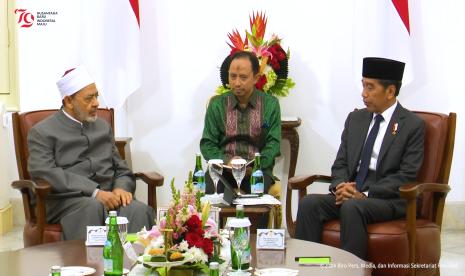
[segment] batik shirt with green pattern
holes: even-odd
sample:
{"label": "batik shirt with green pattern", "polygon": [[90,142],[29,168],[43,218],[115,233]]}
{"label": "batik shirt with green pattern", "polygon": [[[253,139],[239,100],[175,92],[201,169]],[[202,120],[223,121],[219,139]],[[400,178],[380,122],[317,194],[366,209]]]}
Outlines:
{"label": "batik shirt with green pattern", "polygon": [[234,94],[230,92],[213,97],[210,102],[206,114],[202,138],[200,142],[200,148],[203,156],[206,160],[215,159],[221,159],[226,163],[234,156],[240,156],[247,160],[253,160],[255,152],[261,153],[261,166],[263,171],[271,175],[275,163],[275,159],[280,153],[281,129],[281,119],[279,102],[275,97],[262,92],[258,90],[254,90],[249,100],[248,104],[245,108],[241,108]]}

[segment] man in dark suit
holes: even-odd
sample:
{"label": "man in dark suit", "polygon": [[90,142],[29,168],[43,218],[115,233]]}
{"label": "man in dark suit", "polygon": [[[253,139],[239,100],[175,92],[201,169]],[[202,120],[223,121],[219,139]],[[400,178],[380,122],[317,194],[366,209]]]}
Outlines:
{"label": "man in dark suit", "polygon": [[329,188],[330,194],[314,194],[306,196],[300,201],[297,215],[296,238],[320,243],[323,225],[328,220],[339,218],[341,225],[340,233],[341,248],[353,253],[364,260],[367,256],[367,224],[391,220],[405,216],[405,201],[399,197],[399,187],[408,182],[415,180],[423,161],[424,145],[424,122],[417,116],[400,105],[397,100],[405,64],[398,61],[381,58],[365,58],[363,62],[362,96],[366,108],[351,112],[347,117],[338,152],[332,168],[332,182]]}

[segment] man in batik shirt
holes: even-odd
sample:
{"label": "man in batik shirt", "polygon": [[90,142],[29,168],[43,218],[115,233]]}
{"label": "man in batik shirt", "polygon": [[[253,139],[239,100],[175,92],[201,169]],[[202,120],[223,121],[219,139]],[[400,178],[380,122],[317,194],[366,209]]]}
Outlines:
{"label": "man in batik shirt", "polygon": [[[231,91],[211,98],[206,114],[202,138],[200,142],[200,148],[203,156],[206,160],[215,159],[222,159],[227,165],[233,158],[242,158],[248,161],[253,159],[256,152],[261,153],[261,166],[265,180],[265,194],[274,182],[272,173],[276,158],[280,153],[281,129],[281,119],[279,102],[275,97],[262,92],[256,89],[255,85],[259,77],[259,62],[254,53],[241,51],[233,54],[230,58],[230,64],[228,74],[228,80]],[[249,175],[242,180],[241,190],[250,193]],[[207,188],[205,193],[213,193],[213,186],[210,178],[207,173],[206,182]],[[223,185],[218,183],[218,192],[223,192]]]}

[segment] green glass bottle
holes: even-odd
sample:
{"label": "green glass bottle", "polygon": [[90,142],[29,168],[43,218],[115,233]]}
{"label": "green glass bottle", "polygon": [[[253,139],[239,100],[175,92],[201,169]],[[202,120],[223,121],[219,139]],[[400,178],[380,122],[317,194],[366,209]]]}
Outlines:
{"label": "green glass bottle", "polygon": [[117,219],[117,211],[109,211],[109,225],[107,235],[107,239],[104,246],[103,250],[104,268],[104,275],[123,275],[123,263],[124,251],[119,237]]}
{"label": "green glass bottle", "polygon": [[[249,244],[242,254],[242,261],[241,270],[245,270],[249,269],[250,265],[251,252],[250,245],[251,244]],[[231,265],[233,270],[237,270],[238,268],[238,264],[239,262],[237,254],[232,246],[231,247],[231,261],[232,265]],[[236,218],[243,218],[245,217],[244,210],[244,206],[239,204],[240,205],[236,205]]]}
{"label": "green glass bottle", "polygon": [[254,168],[253,166],[252,174],[250,180],[251,193],[253,194],[257,194],[261,196],[263,195],[264,191],[264,178],[263,173],[261,169],[260,158],[260,153],[255,153]]}
{"label": "green glass bottle", "polygon": [[210,272],[209,275],[212,276],[219,276],[219,263],[217,262],[212,262],[209,264],[209,268]]}
{"label": "green glass bottle", "polygon": [[205,181],[205,174],[202,168],[202,164],[201,155],[202,154],[198,153],[196,155],[196,162],[193,175],[193,183],[194,187],[204,195],[206,186]]}
{"label": "green glass bottle", "polygon": [[51,276],[60,276],[61,274],[61,267],[59,266],[52,266],[51,269]]}

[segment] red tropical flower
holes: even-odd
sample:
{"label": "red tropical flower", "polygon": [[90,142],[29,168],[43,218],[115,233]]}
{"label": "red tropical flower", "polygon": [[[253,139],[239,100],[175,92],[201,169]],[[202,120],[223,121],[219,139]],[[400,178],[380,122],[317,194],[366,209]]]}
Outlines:
{"label": "red tropical flower", "polygon": [[265,75],[261,75],[259,79],[255,85],[255,87],[259,90],[263,91],[263,88],[264,86],[267,82],[266,76]]}

